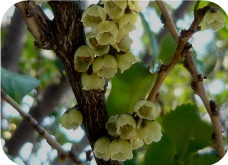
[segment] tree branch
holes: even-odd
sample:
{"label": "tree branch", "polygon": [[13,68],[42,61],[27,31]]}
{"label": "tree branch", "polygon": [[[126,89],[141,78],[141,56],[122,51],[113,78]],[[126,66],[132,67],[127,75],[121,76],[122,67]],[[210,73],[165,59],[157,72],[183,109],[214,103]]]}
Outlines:
{"label": "tree branch", "polygon": [[80,161],[78,157],[71,152],[69,152],[65,151],[59,143],[49,134],[46,131],[32,116],[26,113],[24,113],[20,106],[9,96],[7,95],[3,89],[1,89],[1,97],[13,107],[17,110],[20,114],[39,134],[40,135],[44,138],[46,139],[50,146],[52,146],[54,148],[60,153],[66,157],[68,157],[70,159],[75,163],[81,165],[83,165],[82,161]]}

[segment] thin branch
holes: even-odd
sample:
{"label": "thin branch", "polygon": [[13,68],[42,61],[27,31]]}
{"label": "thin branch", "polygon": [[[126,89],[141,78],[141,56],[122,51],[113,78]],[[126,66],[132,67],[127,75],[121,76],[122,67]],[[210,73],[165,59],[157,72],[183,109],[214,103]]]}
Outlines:
{"label": "thin branch", "polygon": [[3,99],[7,102],[18,111],[23,118],[30,123],[30,124],[42,137],[46,139],[50,146],[52,146],[54,148],[65,157],[67,157],[75,163],[79,165],[83,165],[84,163],[80,160],[79,159],[74,153],[65,151],[59,143],[40,125],[39,124],[32,116],[24,112],[23,111],[19,105],[8,95],[7,95],[3,89],[1,89],[1,95],[2,99]]}
{"label": "thin branch", "polygon": [[[194,9],[194,19],[189,29],[187,30],[182,30],[180,37],[179,38],[179,43],[175,38],[178,38],[178,34],[175,34],[175,33],[173,29],[174,28],[176,27],[172,24],[174,23],[166,22],[167,23],[165,24],[170,23],[170,25],[165,27],[172,27],[170,31],[170,29],[168,29],[172,35],[173,35],[175,40],[178,44],[174,55],[169,65],[164,67],[164,66],[160,68],[162,68],[158,74],[157,80],[156,81],[153,87],[151,92],[148,97],[148,100],[155,102],[156,100],[157,93],[161,85],[166,77],[177,63],[181,61],[181,56],[185,56],[185,66],[190,73],[193,79],[193,83],[192,86],[196,94],[200,97],[203,102],[206,109],[211,119],[214,131],[213,136],[214,147],[217,151],[220,158],[222,158],[225,154],[224,146],[221,131],[220,121],[218,109],[217,104],[213,101],[208,99],[207,94],[206,96],[206,91],[202,82],[204,75],[202,78],[202,75],[198,74],[192,55],[192,53],[190,50],[191,46],[192,45],[188,44],[188,40],[191,38],[194,33],[200,30],[199,24],[200,24],[206,12],[210,7],[211,6],[206,6],[202,9],[198,9],[199,3],[199,1],[197,1]],[[160,7],[161,11],[165,13],[168,13],[164,7]],[[166,21],[169,17],[167,14],[163,14],[163,15]],[[158,4],[158,2],[163,3],[160,1],[156,1]]]}

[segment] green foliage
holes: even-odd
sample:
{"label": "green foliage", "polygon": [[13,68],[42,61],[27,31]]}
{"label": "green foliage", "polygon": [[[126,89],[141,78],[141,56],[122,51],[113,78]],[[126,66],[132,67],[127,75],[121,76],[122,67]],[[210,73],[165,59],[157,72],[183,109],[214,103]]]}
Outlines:
{"label": "green foliage", "polygon": [[195,152],[206,147],[211,145],[211,138],[210,138],[213,131],[213,128],[201,120],[198,113],[198,109],[196,105],[186,104],[187,105],[182,105],[177,107],[176,109],[165,116],[163,123],[165,133],[172,139],[175,144],[177,151],[177,157],[178,161],[183,161],[186,156],[193,152]]}
{"label": "green foliage", "polygon": [[31,90],[35,88],[39,85],[40,81],[30,76],[23,75],[17,74],[8,70],[1,68],[1,78],[2,82],[1,85],[2,87],[8,95],[12,97],[17,103],[20,103],[23,97],[30,92],[31,92]]}
{"label": "green foliage", "polygon": [[216,155],[212,155],[206,154],[208,155],[201,155],[197,154],[193,157],[190,157],[192,158],[188,160],[190,161],[185,164],[190,165],[210,165],[215,163],[219,161],[219,159]]}
{"label": "green foliage", "polygon": [[126,70],[122,75],[119,71],[111,81],[112,83],[112,88],[109,96],[107,100],[108,113],[111,116],[118,114],[127,112],[131,113],[136,102],[142,99],[144,99],[150,90],[156,77],[156,74],[152,74],[149,70],[149,66],[143,63],[143,62],[139,62],[135,64],[128,70]]}

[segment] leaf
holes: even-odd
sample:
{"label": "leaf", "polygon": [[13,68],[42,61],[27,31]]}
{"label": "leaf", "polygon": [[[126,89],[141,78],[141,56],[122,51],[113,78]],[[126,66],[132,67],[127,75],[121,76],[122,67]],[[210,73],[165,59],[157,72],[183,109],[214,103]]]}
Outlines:
{"label": "leaf", "polygon": [[146,96],[151,89],[154,81],[156,77],[156,74],[152,74],[149,70],[149,66],[142,62],[137,62],[139,63],[136,63],[122,74],[119,71],[111,81],[112,85],[112,88],[109,96],[107,100],[107,104],[109,116],[112,116],[121,113],[129,112],[130,114],[133,110],[133,108],[136,103],[137,102],[142,99],[145,99]]}
{"label": "leaf", "polygon": [[12,72],[1,67],[1,78],[2,82],[1,85],[2,87],[8,95],[14,99],[17,103],[20,103],[23,97],[27,94],[33,89],[37,87],[39,85],[40,81],[30,76],[22,75]]}
{"label": "leaf", "polygon": [[162,138],[160,141],[155,143],[156,142],[151,143],[147,149],[144,160],[144,164],[142,165],[177,165],[176,157],[176,147],[173,141],[165,134],[163,134]]}
{"label": "leaf", "polygon": [[160,48],[160,53],[158,57],[159,59],[160,60],[165,63],[168,64],[170,61],[176,49],[177,44],[176,43],[171,35],[171,33],[170,35],[169,33],[165,35],[162,40]]}
{"label": "leaf", "polygon": [[153,51],[153,60],[152,67],[153,71],[155,69],[155,65],[157,61],[158,55],[158,46],[155,33],[154,33],[150,30],[150,26],[146,20],[143,14],[143,13],[140,12],[139,15],[141,19],[142,23],[143,26],[146,34],[149,40],[150,45]]}
{"label": "leaf", "polygon": [[125,162],[124,160],[124,165],[137,165],[137,155],[138,155],[136,150],[133,150],[133,158],[131,159],[127,159]]}
{"label": "leaf", "polygon": [[211,135],[213,131],[213,128],[201,120],[198,113],[198,109],[196,105],[186,104],[187,105],[182,105],[178,107],[173,111],[166,115],[163,122],[163,126],[166,134],[173,140],[176,146],[177,150],[177,157],[179,161],[181,161],[192,152],[194,152],[211,145]]}
{"label": "leaf", "polygon": [[219,156],[207,154],[201,155],[198,154],[189,160],[191,161],[185,164],[190,165],[211,165],[219,161],[220,159],[217,157]]}

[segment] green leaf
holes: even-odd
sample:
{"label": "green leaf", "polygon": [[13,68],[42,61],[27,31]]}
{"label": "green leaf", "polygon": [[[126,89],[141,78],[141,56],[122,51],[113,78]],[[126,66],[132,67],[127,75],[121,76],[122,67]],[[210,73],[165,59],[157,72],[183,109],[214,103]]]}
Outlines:
{"label": "green leaf", "polygon": [[155,33],[154,33],[150,30],[150,26],[146,20],[143,14],[143,13],[140,12],[139,15],[141,19],[143,27],[144,27],[145,31],[146,34],[149,40],[150,45],[153,51],[153,60],[152,67],[153,71],[155,69],[155,65],[157,61],[158,55],[158,46]]}
{"label": "green leaf", "polygon": [[111,81],[112,85],[112,88],[109,96],[107,100],[107,104],[109,116],[112,116],[118,114],[127,112],[131,113],[133,112],[133,108],[136,103],[137,102],[142,99],[145,99],[146,96],[151,89],[154,81],[157,75],[156,74],[152,74],[149,70],[149,66],[142,62],[139,62],[134,64],[131,68],[127,70],[122,74],[119,71]]}
{"label": "green leaf", "polygon": [[185,164],[190,165],[210,165],[214,164],[220,160],[218,157],[219,156],[207,154],[203,155],[200,155],[198,154],[196,155],[190,159],[189,158],[189,162]]}
{"label": "green leaf", "polygon": [[17,103],[20,103],[23,97],[27,94],[33,89],[37,87],[39,85],[40,81],[30,76],[22,75],[12,72],[1,67],[1,78],[2,82],[1,85],[2,87],[8,95],[14,99]]}
{"label": "green leaf", "polygon": [[169,63],[176,49],[177,44],[176,43],[170,33],[169,33],[165,35],[162,40],[160,48],[160,53],[158,59],[167,64]]}
{"label": "green leaf", "polygon": [[196,105],[186,104],[187,105],[183,105],[179,106],[173,111],[166,115],[163,122],[163,126],[166,134],[173,140],[176,146],[177,150],[177,158],[179,162],[183,161],[185,157],[189,155],[191,152],[195,152],[199,150],[208,146],[211,146],[211,135],[213,131],[213,128],[201,120],[198,113],[198,109]]}
{"label": "green leaf", "polygon": [[177,165],[176,156],[176,147],[173,141],[165,134],[163,134],[162,139],[158,142],[154,143],[156,142],[151,143],[147,149],[144,160],[144,164],[142,165]]}

